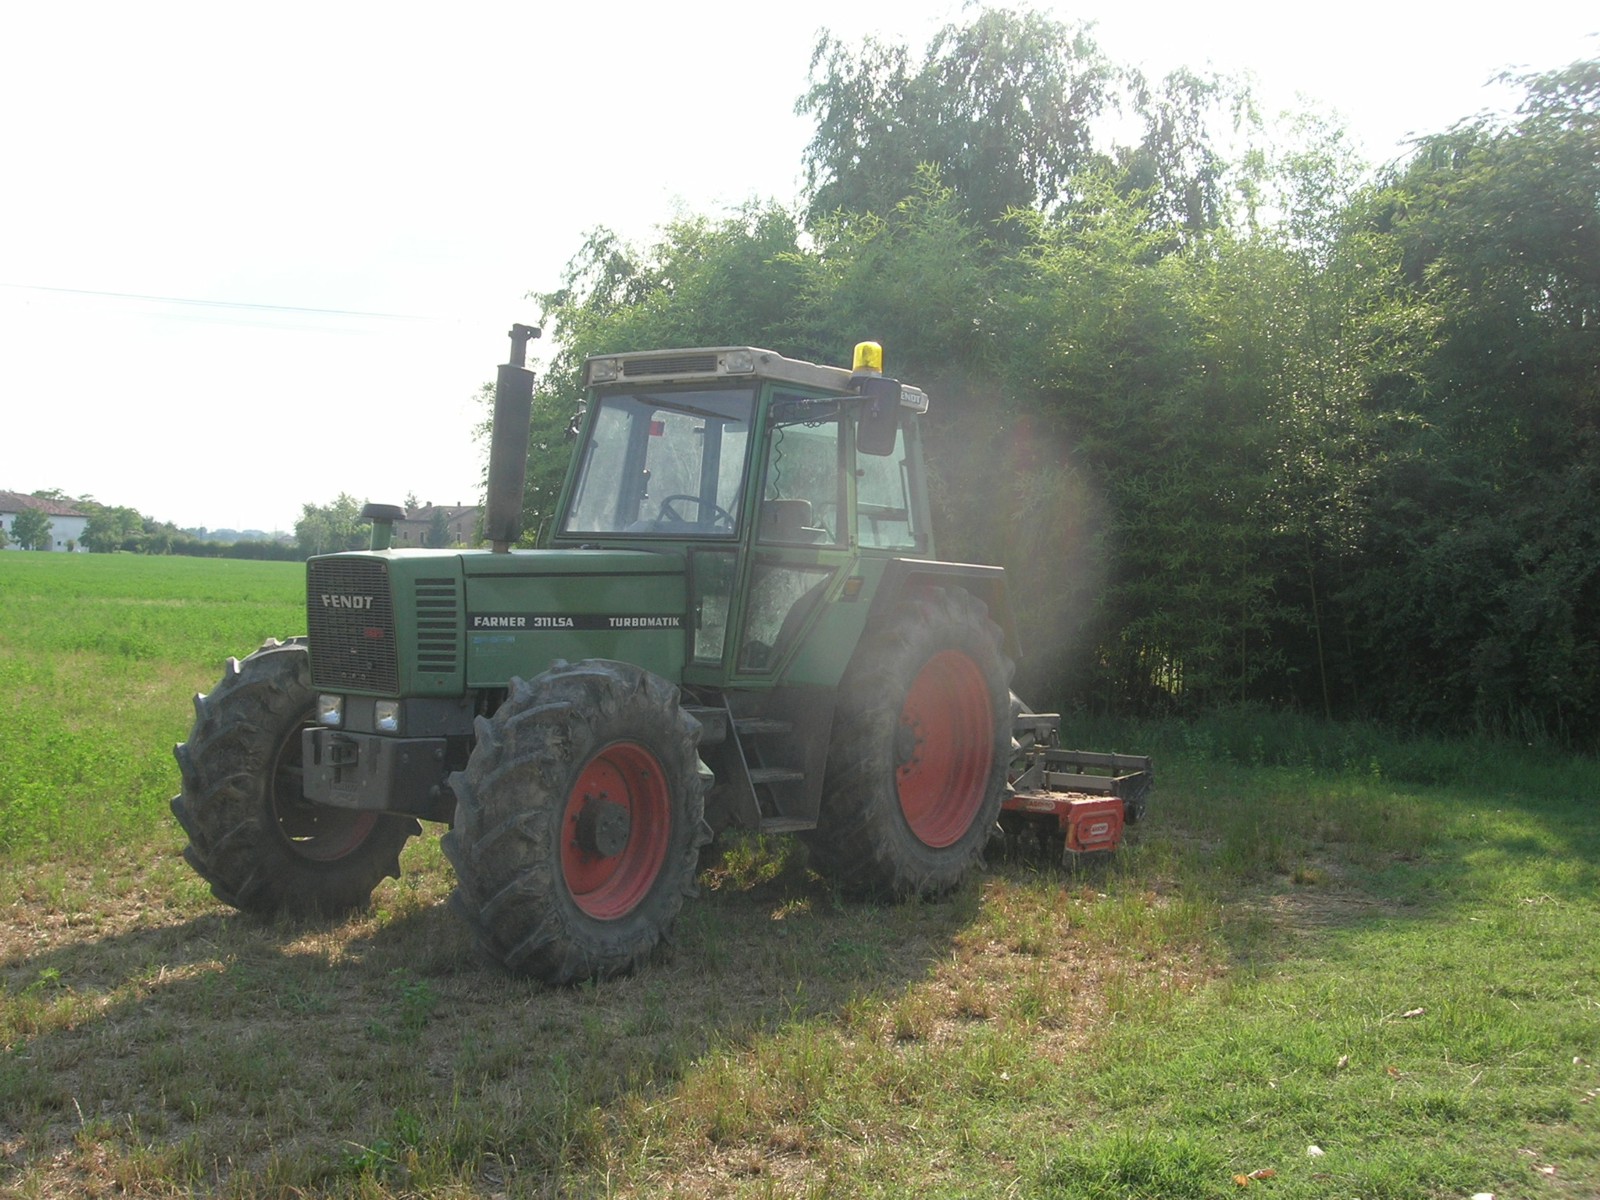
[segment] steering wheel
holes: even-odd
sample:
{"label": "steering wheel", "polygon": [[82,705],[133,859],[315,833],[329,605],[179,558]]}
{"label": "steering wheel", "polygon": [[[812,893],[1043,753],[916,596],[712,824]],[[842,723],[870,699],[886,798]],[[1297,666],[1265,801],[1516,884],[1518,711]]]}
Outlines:
{"label": "steering wheel", "polygon": [[712,513],[711,529],[716,529],[720,527],[732,532],[735,526],[735,521],[731,513],[713,502],[707,502],[698,496],[689,494],[672,494],[663,498],[660,503],[658,521],[669,521],[678,525],[686,525],[697,524],[689,521],[671,506],[677,501],[688,501],[697,505],[702,513],[708,507]]}

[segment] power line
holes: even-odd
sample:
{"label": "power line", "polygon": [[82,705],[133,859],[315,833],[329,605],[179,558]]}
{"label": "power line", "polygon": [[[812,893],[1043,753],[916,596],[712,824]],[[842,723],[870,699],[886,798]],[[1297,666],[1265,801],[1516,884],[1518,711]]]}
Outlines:
{"label": "power line", "polygon": [[173,304],[206,308],[348,316],[388,320],[424,322],[438,320],[438,318],[404,314],[244,302],[206,300],[141,294],[9,283],[0,282],[0,287],[27,291]]}

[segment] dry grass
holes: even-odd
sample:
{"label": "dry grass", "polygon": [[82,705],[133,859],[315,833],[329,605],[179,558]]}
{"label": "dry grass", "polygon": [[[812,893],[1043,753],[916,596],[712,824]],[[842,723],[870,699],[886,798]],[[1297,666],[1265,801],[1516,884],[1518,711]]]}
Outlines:
{"label": "dry grass", "polygon": [[432,838],[408,847],[404,880],[381,887],[370,914],[321,928],[264,925],[215,906],[167,845],[152,862],[133,849],[98,861],[14,870],[21,897],[0,913],[0,982],[4,988],[0,1185],[21,1196],[350,1194],[741,1194],[757,1184],[792,1195],[865,1170],[916,1133],[916,1113],[932,1088],[1029,1095],[1089,1044],[1116,1009],[1107,997],[1186,990],[1207,974],[1197,962],[1149,955],[1109,956],[1092,929],[1106,892],[1042,885],[1026,871],[989,878],[942,903],[884,908],[840,904],[780,848],[748,851],[738,868],[712,871],[679,925],[676,944],[636,978],[559,991],[508,978],[481,961],[443,902],[451,882]]}

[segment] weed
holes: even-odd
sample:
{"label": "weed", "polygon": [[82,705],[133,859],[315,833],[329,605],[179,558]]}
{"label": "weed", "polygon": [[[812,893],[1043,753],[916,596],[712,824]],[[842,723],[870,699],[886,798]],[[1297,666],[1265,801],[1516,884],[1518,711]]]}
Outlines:
{"label": "weed", "polygon": [[411,979],[401,972],[392,972],[391,978],[398,994],[383,1006],[384,1020],[370,1020],[367,1025],[368,1036],[377,1041],[409,1043],[419,1040],[440,1000],[431,984],[425,980]]}

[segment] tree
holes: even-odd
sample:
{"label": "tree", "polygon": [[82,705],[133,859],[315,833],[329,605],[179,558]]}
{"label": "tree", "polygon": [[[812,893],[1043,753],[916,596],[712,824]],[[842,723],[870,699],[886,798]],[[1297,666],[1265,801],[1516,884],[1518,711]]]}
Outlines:
{"label": "tree", "polygon": [[[1082,180],[1081,198],[1054,219],[1035,214],[996,302],[994,368],[1011,411],[996,414],[1012,430],[1002,487],[1014,491],[1006,566],[1019,579],[1015,591],[1066,701],[1129,709],[1193,711],[1252,698],[1284,669],[1271,632],[1280,615],[1266,553],[1276,534],[1264,514],[1273,479],[1275,380],[1257,366],[1261,327],[1277,308],[1251,284],[1257,249],[1219,232],[1203,246],[1170,247],[1170,232],[1152,223],[1142,197],[1124,193],[1110,171]],[[967,520],[981,537],[985,516],[975,509]]]}
{"label": "tree", "polygon": [[1482,116],[1426,141],[1372,198],[1357,231],[1392,245],[1398,265],[1390,286],[1428,319],[1402,367],[1372,373],[1368,404],[1396,414],[1367,455],[1375,467],[1364,490],[1364,522],[1346,595],[1361,652],[1384,676],[1368,680],[1389,716],[1418,723],[1545,735],[1592,744],[1600,731],[1600,497],[1600,60],[1521,78],[1526,98],[1512,117]]}
{"label": "tree", "polygon": [[913,65],[908,48],[868,38],[856,48],[824,32],[813,53],[810,86],[795,109],[816,119],[816,131],[804,154],[811,223],[837,212],[885,214],[915,189],[919,168],[929,164],[978,226],[991,227],[1014,208],[1045,208],[1058,199],[1068,178],[1095,159],[1092,124],[1111,103],[1118,74],[1088,32],[1027,11],[981,10],[968,25],[950,24],[936,34],[920,64]]}
{"label": "tree", "polygon": [[91,510],[82,537],[82,543],[90,552],[107,553],[123,549],[131,540],[136,548],[142,548],[145,519],[136,510],[126,507],[107,507],[94,504],[84,504]]}
{"label": "tree", "polygon": [[30,507],[24,507],[13,520],[12,536],[23,550],[49,550],[52,544],[51,533],[53,526],[48,517],[42,510]]}
{"label": "tree", "polygon": [[1144,128],[1139,144],[1115,151],[1120,175],[1117,188],[1125,195],[1138,198],[1147,213],[1149,226],[1171,234],[1163,246],[1167,251],[1228,223],[1236,168],[1219,143],[1224,135],[1236,136],[1258,124],[1250,91],[1239,79],[1178,68],[1154,86],[1136,72],[1126,74],[1134,89],[1131,103]]}
{"label": "tree", "polygon": [[452,545],[452,538],[449,526],[449,521],[443,508],[435,505],[432,512],[427,538],[428,546],[434,548],[443,548]]}
{"label": "tree", "polygon": [[341,493],[328,505],[303,504],[301,518],[295,522],[295,536],[302,553],[307,556],[365,547],[369,540],[371,524],[360,519],[362,503],[346,493]]}
{"label": "tree", "polygon": [[[816,118],[816,131],[804,154],[811,227],[836,214],[885,214],[916,189],[919,172],[928,169],[953,192],[962,212],[987,233],[1013,243],[1021,231],[1004,220],[1017,209],[1051,212],[1084,196],[1086,178],[1111,170],[1123,195],[1139,199],[1151,227],[1168,230],[1169,238],[1155,247],[1165,253],[1229,220],[1233,187],[1247,185],[1236,162],[1251,161],[1243,135],[1258,124],[1250,91],[1241,80],[1182,68],[1155,82],[1106,58],[1087,30],[1029,12],[981,9],[968,24],[949,24],[933,38],[919,64],[903,44],[845,43],[825,33],[814,50],[809,87],[795,108]],[[1126,113],[1141,132],[1133,145],[1112,145],[1102,118],[1114,110]]]}
{"label": "tree", "polygon": [[178,540],[176,528],[170,524],[147,520],[145,524],[144,551],[148,554],[170,554]]}

